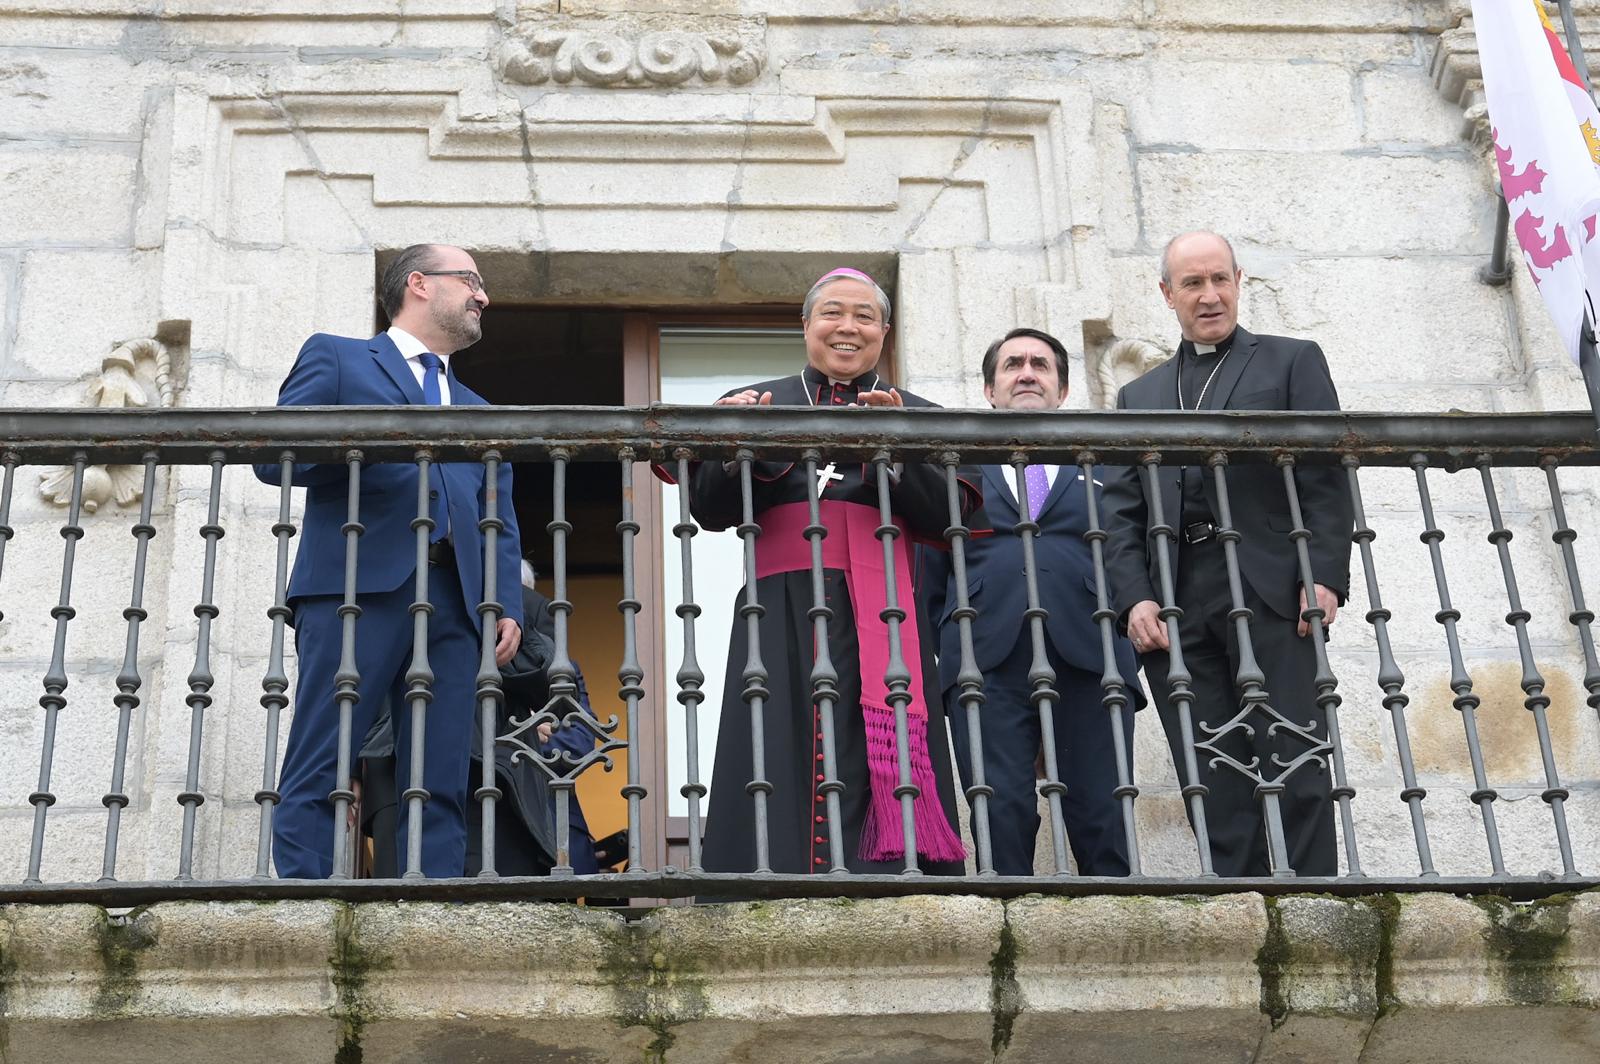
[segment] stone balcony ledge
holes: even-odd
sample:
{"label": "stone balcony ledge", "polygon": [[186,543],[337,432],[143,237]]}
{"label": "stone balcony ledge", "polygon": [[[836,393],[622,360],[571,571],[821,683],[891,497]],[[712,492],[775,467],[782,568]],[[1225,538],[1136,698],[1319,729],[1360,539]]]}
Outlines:
{"label": "stone balcony ledge", "polygon": [[1551,1063],[1595,1060],[1600,1043],[1600,892],[1525,904],[1448,895],[1135,897],[981,899],[967,896],[762,902],[659,909],[635,921],[602,909],[535,903],[164,902],[121,914],[90,905],[0,906],[0,1060],[27,1064],[223,1060],[229,1062],[536,1062],[689,1061],[836,1062],[1103,1061],[1497,1061],[1515,1056]]}

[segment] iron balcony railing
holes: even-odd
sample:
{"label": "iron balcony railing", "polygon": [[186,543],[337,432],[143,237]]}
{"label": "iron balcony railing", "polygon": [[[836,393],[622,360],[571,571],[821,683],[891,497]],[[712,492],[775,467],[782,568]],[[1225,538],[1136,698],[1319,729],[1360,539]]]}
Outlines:
{"label": "iron balcony railing", "polygon": [[[40,748],[28,832],[16,838],[22,874],[0,885],[0,900],[131,904],[171,897],[556,897],[631,898],[1053,892],[1487,890],[1521,898],[1600,884],[1595,824],[1576,841],[1566,813],[1574,778],[1584,790],[1600,788],[1600,763],[1572,764],[1583,750],[1558,748],[1547,717],[1550,683],[1535,660],[1496,478],[1519,470],[1542,478],[1554,558],[1559,558],[1588,715],[1600,713],[1600,668],[1583,588],[1581,567],[1559,474],[1565,469],[1593,484],[1600,454],[1589,414],[1146,413],[657,408],[259,408],[144,411],[0,410],[0,619],[13,624],[22,578],[7,563],[19,469],[60,464],[71,470],[49,663],[42,677]],[[646,695],[676,684],[692,753],[703,679],[694,648],[724,634],[696,630],[691,520],[662,531],[679,542],[685,599],[670,606],[683,625],[684,656],[655,677],[639,655],[638,623],[650,590],[638,586],[637,462],[663,465],[686,494],[690,464],[708,458],[734,464],[741,476],[744,520],[738,527],[746,573],[753,577],[759,526],[752,511],[751,463],[769,458],[802,463],[815,486],[819,465],[844,458],[876,470],[881,513],[887,515],[891,462],[932,462],[949,487],[948,544],[960,589],[953,617],[962,629],[960,720],[976,742],[983,681],[972,660],[963,555],[968,536],[958,501],[956,469],[965,462],[1012,467],[1021,498],[1026,464],[1055,462],[1083,473],[1105,669],[1103,705],[1117,728],[1117,794],[1132,874],[1119,879],[1070,876],[1060,798],[1071,786],[1048,757],[1041,792],[1047,799],[1054,875],[995,876],[987,842],[990,814],[981,777],[968,790],[972,875],[930,876],[918,870],[911,785],[898,789],[907,857],[900,875],[850,875],[843,866],[833,731],[822,727],[829,861],[817,876],[769,872],[762,767],[750,782],[757,862],[747,873],[701,870],[702,782],[692,755],[682,791],[688,805],[687,859],[680,868],[650,861],[639,746]],[[497,876],[491,828],[503,797],[490,768],[473,795],[484,823],[484,872],[473,879],[429,880],[420,877],[420,817],[415,816],[402,879],[274,880],[270,853],[284,712],[291,704],[284,603],[297,510],[287,475],[293,463],[339,463],[349,471],[346,558],[358,559],[362,543],[360,474],[374,462],[483,462],[490,485],[500,464],[553,466],[548,530],[553,542],[555,642],[549,705],[497,741],[516,744],[546,772],[556,798],[557,866],[548,878]],[[1163,463],[1204,467],[1221,502],[1225,562],[1238,589],[1237,533],[1230,527],[1229,469],[1262,462],[1282,469],[1303,586],[1312,581],[1294,473],[1299,465],[1338,466],[1345,471],[1382,707],[1392,731],[1404,815],[1376,818],[1388,844],[1404,834],[1416,867],[1407,874],[1366,875],[1361,846],[1375,818],[1357,816],[1357,793],[1347,775],[1337,675],[1317,638],[1319,736],[1306,729],[1306,754],[1293,770],[1330,772],[1344,869],[1337,878],[1291,877],[1222,879],[1210,874],[1205,842],[1197,842],[1198,875],[1152,875],[1141,862],[1140,794],[1118,712],[1131,698],[1115,665],[1101,521],[1091,486],[1104,466],[1141,466],[1148,484]],[[66,697],[86,470],[110,463],[143,470],[122,664],[102,740],[112,745],[99,878],[53,879],[45,874],[62,718],[101,712]],[[190,714],[172,879],[118,877],[136,719],[151,654],[141,646],[159,472],[166,466],[205,467],[203,554],[187,699]],[[1417,533],[1428,549],[1451,691],[1472,780],[1469,793],[1489,871],[1469,876],[1440,874],[1429,826],[1434,813],[1412,754],[1405,675],[1393,649],[1361,474],[1376,466],[1413,471]],[[1475,519],[1495,548],[1504,602],[1473,602],[1471,610],[1506,611],[1505,651],[1516,650],[1527,725],[1536,738],[1556,867],[1509,868],[1496,818],[1498,793],[1478,736],[1472,662],[1460,635],[1432,493],[1439,471],[1475,473],[1482,492]],[[588,715],[575,702],[569,631],[567,484],[574,462],[613,462],[622,483],[619,695],[627,722]],[[275,582],[259,707],[216,703],[213,638],[218,635],[217,551],[225,531],[275,550]],[[253,868],[197,866],[195,836],[205,812],[208,714],[265,714]],[[626,748],[627,871],[575,877],[568,862],[568,805],[578,776]],[[1210,738],[1185,730],[1187,752],[1177,774],[1197,838],[1204,839],[1204,773],[1241,771],[1257,783],[1276,855],[1283,849],[1271,767],[1219,758]],[[498,606],[492,561],[487,564],[477,711],[486,723],[482,765],[491,766],[501,692],[492,654]],[[524,741],[538,723],[565,723],[596,736],[588,755],[546,754]],[[264,462],[285,470],[272,521],[224,490],[238,478],[260,499],[271,493],[238,467]],[[752,638],[744,695],[758,729],[765,675],[753,594],[742,602]],[[1152,498],[1164,613],[1174,634],[1173,534]],[[1036,705],[1046,718],[1059,695],[1042,649],[1042,611],[1031,607]],[[826,644],[817,487],[810,489],[813,619]],[[417,504],[418,598],[425,603],[429,518],[425,475]],[[341,674],[342,780],[349,778],[353,681]],[[831,722],[834,680],[824,660],[811,672],[817,710]],[[1239,727],[1311,728],[1275,717],[1247,696]],[[426,714],[432,673],[414,668],[404,713]],[[1029,603],[1039,603],[1031,540],[1039,526],[1020,522]],[[427,800],[419,742],[404,799],[417,809]],[[490,492],[483,527],[491,559],[504,500]],[[909,781],[903,699],[895,697],[902,781]],[[342,840],[350,793],[339,787],[331,837]],[[347,610],[343,638],[348,663],[358,618]],[[896,622],[889,625],[891,668],[900,658]],[[346,604],[355,605],[355,565],[347,566]],[[6,664],[5,690],[28,679]],[[424,646],[428,610],[413,611]]]}

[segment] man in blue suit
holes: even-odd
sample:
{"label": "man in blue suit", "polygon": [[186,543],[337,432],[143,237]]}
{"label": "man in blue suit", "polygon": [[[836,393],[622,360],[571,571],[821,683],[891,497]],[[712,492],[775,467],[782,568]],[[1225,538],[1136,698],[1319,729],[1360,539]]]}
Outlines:
{"label": "man in blue suit", "polygon": [[[340,662],[348,482],[347,466],[295,465],[292,483],[306,488],[302,537],[288,591],[299,666],[294,713],[280,783],[282,799],[274,821],[274,861],[281,878],[326,878],[332,873],[333,807],[329,792],[350,782],[336,779],[339,721],[334,689]],[[279,392],[279,405],[486,405],[451,372],[450,357],[481,338],[481,315],[489,301],[472,256],[458,247],[416,244],[403,250],[383,273],[380,298],[393,326],[370,340],[315,334],[305,343]],[[484,589],[483,539],[479,529],[487,486],[483,466],[469,462],[437,464],[430,471],[433,527],[429,559],[429,662],[435,677],[426,722],[422,869],[428,877],[462,876],[465,856],[469,750],[480,637],[477,608]],[[360,518],[365,530],[359,541],[355,662],[359,674],[351,743],[358,744],[387,696],[396,708],[398,765],[410,765],[411,713],[405,695],[413,641],[411,609],[416,575],[416,515],[419,468],[413,463],[370,464],[361,470]],[[497,542],[496,593],[505,611],[497,626],[496,658],[502,664],[513,655],[521,639],[520,550],[509,465],[501,465],[497,482],[498,514],[506,525]],[[280,466],[262,464],[255,473],[268,484],[280,484]],[[402,800],[396,851],[404,854],[408,815]],[[397,786],[410,785],[404,768]]]}
{"label": "man in blue suit", "polygon": [[[1096,620],[1096,583],[1087,541],[1088,516],[1083,475],[1073,466],[1035,465],[1027,468],[1028,500],[1019,508],[1012,468],[984,465],[982,487],[992,535],[971,538],[965,548],[970,602],[978,614],[971,626],[976,663],[984,678],[980,716],[985,782],[995,791],[989,803],[992,853],[996,872],[1003,875],[1032,875],[1039,820],[1035,784],[1042,730],[1038,711],[1031,701],[1033,661],[1021,541],[1014,528],[1024,511],[1040,525],[1034,541],[1040,604],[1046,610],[1045,639],[1049,662],[1056,674],[1053,725],[1058,771],[1067,790],[1062,802],[1065,826],[1080,875],[1127,876],[1129,865],[1119,802],[1112,794],[1118,783],[1111,719],[1102,702],[1104,666],[1101,635]],[[1053,335],[1019,327],[989,347],[982,363],[985,397],[997,409],[1056,410],[1069,391],[1066,348]],[[960,656],[954,577],[947,554],[924,550],[920,587],[939,632],[940,677],[963,784],[971,787],[971,749],[958,679]],[[1144,705],[1132,647],[1119,635],[1114,642],[1115,657],[1130,699]],[[1130,700],[1121,713],[1130,764],[1135,702]]]}

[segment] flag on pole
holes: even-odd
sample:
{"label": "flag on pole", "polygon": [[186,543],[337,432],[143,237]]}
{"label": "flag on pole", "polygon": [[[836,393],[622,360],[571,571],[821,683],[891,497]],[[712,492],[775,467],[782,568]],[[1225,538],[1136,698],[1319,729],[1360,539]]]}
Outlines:
{"label": "flag on pole", "polygon": [[1593,240],[1600,205],[1600,115],[1538,0],[1471,0],[1497,164],[1513,230],[1528,267],[1570,356],[1579,362],[1579,341],[1589,298],[1600,312],[1600,241]]}

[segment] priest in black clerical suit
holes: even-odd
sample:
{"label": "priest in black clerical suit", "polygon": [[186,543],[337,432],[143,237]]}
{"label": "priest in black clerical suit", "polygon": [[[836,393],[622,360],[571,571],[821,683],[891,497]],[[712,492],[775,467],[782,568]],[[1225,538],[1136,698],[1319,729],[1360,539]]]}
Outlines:
{"label": "priest in black clerical suit", "polygon": [[[753,511],[763,531],[757,542],[760,655],[767,673],[763,728],[771,870],[782,873],[828,872],[831,866],[820,711],[813,704],[811,675],[815,658],[809,542],[800,534],[808,522],[808,484],[822,484],[825,600],[831,610],[827,647],[839,679],[833,715],[845,866],[853,872],[895,873],[905,868],[892,705],[883,676],[888,659],[882,548],[870,531],[878,525],[875,466],[828,461],[811,482],[802,463],[758,460],[753,467]],[[949,517],[944,468],[919,461],[896,466],[890,490],[892,512],[904,531],[897,541],[898,605],[914,612],[915,622],[901,625],[904,658],[914,677],[907,717],[913,783],[921,789],[914,806],[919,869],[937,874],[961,874],[965,855],[959,836],[947,732],[934,661],[935,638],[911,591],[912,566],[909,537],[941,542]],[[837,270],[819,279],[802,307],[808,364],[795,375],[724,395],[720,405],[849,406],[934,406],[924,399],[887,386],[876,370],[888,324],[889,300],[870,278],[853,270]],[[753,871],[757,865],[753,797],[746,791],[753,774],[751,712],[743,697],[749,645],[742,616],[732,627],[703,855],[707,871]],[[706,460],[691,472],[690,511],[709,531],[734,527],[742,521],[738,464]],[[962,510],[969,515],[982,505],[975,471],[963,468]]]}
{"label": "priest in black clerical suit", "polygon": [[[1196,232],[1174,238],[1163,256],[1161,289],[1184,334],[1177,356],[1120,389],[1117,408],[1152,410],[1337,410],[1339,401],[1323,353],[1313,341],[1251,334],[1236,324],[1240,273],[1229,242],[1214,233]],[[1288,499],[1280,467],[1244,462],[1225,470],[1245,603],[1252,612],[1250,635],[1272,709],[1325,739],[1326,724],[1315,702],[1315,650],[1309,639]],[[1223,548],[1216,535],[1219,510],[1213,470],[1162,465],[1156,475],[1165,522],[1175,528],[1175,585],[1183,659],[1192,676],[1194,735],[1204,742],[1206,725],[1219,726],[1239,712],[1238,657]],[[1141,657],[1182,780],[1184,761],[1176,709],[1170,702],[1168,635],[1159,616],[1160,584],[1151,515],[1138,467],[1110,472],[1105,489],[1108,567],[1116,611]],[[1305,524],[1317,603],[1330,627],[1348,591],[1353,510],[1341,468],[1309,465],[1296,468],[1295,481]],[[1271,874],[1263,811],[1252,781],[1225,764],[1210,768],[1202,750],[1197,755],[1214,870],[1225,877]],[[1289,866],[1298,875],[1335,875],[1337,862],[1328,769],[1320,762],[1306,762],[1288,776],[1281,800]],[[1268,734],[1268,719],[1258,712],[1249,717],[1253,736],[1236,731],[1217,745],[1244,764],[1259,757],[1258,771],[1269,780],[1308,746],[1283,732]]]}

